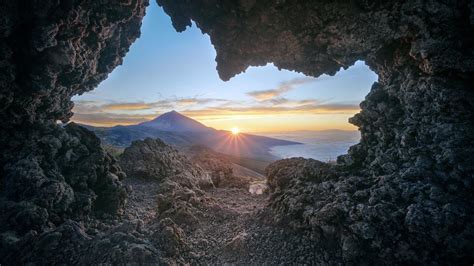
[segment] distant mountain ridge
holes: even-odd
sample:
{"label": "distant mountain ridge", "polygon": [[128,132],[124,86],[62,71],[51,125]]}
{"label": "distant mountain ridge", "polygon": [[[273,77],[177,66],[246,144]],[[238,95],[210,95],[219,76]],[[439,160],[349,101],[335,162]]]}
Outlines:
{"label": "distant mountain ridge", "polygon": [[124,148],[128,146],[135,140],[142,140],[146,138],[159,138],[168,144],[180,147],[195,145],[201,145],[222,153],[234,156],[252,158],[271,161],[279,158],[269,152],[272,147],[276,146],[301,144],[298,142],[242,133],[236,136],[232,135],[229,131],[217,130],[181,114],[175,111],[171,111],[163,114],[150,121],[145,122],[135,125],[107,127],[97,127],[86,125],[83,126],[94,132],[105,143],[117,147]]}

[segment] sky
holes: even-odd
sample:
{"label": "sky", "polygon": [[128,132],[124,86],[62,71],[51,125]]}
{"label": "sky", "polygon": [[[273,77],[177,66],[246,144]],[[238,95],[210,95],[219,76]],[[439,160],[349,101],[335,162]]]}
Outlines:
{"label": "sky", "polygon": [[228,130],[237,127],[243,132],[280,132],[304,130],[326,130],[331,129],[356,130],[347,120],[360,110],[358,106],[378,77],[360,60],[347,70],[341,70],[334,76],[323,75],[317,78],[308,77],[300,73],[285,70],[281,71],[271,64],[261,67],[253,67],[226,82],[219,79],[216,69],[215,52],[208,36],[203,34],[195,25],[181,33],[177,33],[172,26],[170,18],[153,2],[147,9],[147,14],[143,21],[141,36],[131,47],[122,65],[116,68],[95,90],[73,98],[75,103],[73,121],[98,126],[130,125],[149,120],[163,113],[175,110],[214,128]]}

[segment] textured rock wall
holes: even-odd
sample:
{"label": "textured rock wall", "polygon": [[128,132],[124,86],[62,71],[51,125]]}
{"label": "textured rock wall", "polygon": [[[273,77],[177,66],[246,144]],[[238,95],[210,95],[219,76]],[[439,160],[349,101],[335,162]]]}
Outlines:
{"label": "textured rock wall", "polygon": [[111,72],[113,68],[120,64],[130,45],[138,36],[147,0],[98,1],[94,0],[76,1],[33,1],[20,0],[16,1],[1,1],[0,6],[0,118],[2,122],[0,128],[0,228],[1,264],[6,257],[3,253],[25,243],[28,237],[54,228],[70,218],[86,218],[92,212],[116,214],[120,212],[126,197],[126,192],[120,180],[124,175],[113,158],[101,149],[99,139],[91,132],[74,124],[63,127],[57,124],[58,119],[65,122],[72,116],[72,96],[91,90]]}
{"label": "textured rock wall", "polygon": [[[426,180],[404,178],[398,173],[373,177],[354,175],[339,168],[309,159],[293,158],[275,162],[266,169],[271,191],[270,207],[275,221],[303,231],[312,238],[318,263],[341,264],[425,264],[429,263],[452,264],[469,264],[474,259],[470,251],[474,246],[474,216],[472,208],[474,202],[471,195],[451,193],[442,185]],[[305,247],[311,243],[300,243]]]}
{"label": "textured rock wall", "polygon": [[2,69],[0,79],[2,83],[1,90],[0,114],[5,127],[19,125],[24,123],[45,120],[60,120],[67,121],[71,116],[72,103],[70,97],[91,90],[111,72],[122,60],[132,42],[139,36],[141,20],[144,15],[145,0],[97,1],[65,1],[51,0],[49,1],[5,1],[1,3],[0,14],[2,21],[0,30],[1,46],[0,58]]}

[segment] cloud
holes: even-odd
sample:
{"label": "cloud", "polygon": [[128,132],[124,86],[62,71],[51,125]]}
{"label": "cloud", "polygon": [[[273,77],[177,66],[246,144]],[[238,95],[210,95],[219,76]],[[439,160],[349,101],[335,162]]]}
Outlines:
{"label": "cloud", "polygon": [[307,77],[303,78],[297,78],[287,81],[280,83],[280,85],[276,88],[268,90],[260,90],[248,92],[247,95],[248,95],[254,98],[259,101],[264,101],[269,100],[273,98],[278,97],[287,92],[294,89],[298,86],[304,84],[316,81],[316,79]]}
{"label": "cloud", "polygon": [[156,103],[151,103],[138,102],[134,103],[125,103],[107,104],[102,106],[102,109],[105,110],[115,111],[118,110],[146,110],[154,108]]}
{"label": "cloud", "polygon": [[136,124],[153,119],[156,115],[131,115],[121,114],[119,115],[111,113],[75,113],[72,120],[78,123],[96,126],[104,126],[127,125]]}
{"label": "cloud", "polygon": [[74,115],[72,120],[76,122],[81,123],[99,126],[111,126],[120,124],[123,125],[135,124],[152,119],[161,113],[169,111],[173,109],[190,108],[196,107],[206,108],[206,104],[226,104],[230,101],[224,99],[212,98],[186,97],[188,98],[176,98],[164,99],[152,102],[118,102],[90,101],[76,101],[73,109]]}
{"label": "cloud", "polygon": [[107,103],[100,101],[75,101],[74,112],[88,113],[95,112],[103,112],[126,111],[150,111],[159,109],[166,110],[172,109],[177,107],[181,107],[195,105],[202,105],[212,103],[223,103],[228,102],[228,100],[215,98],[208,98],[189,97],[185,98],[173,98],[160,100],[152,102],[131,102]]}
{"label": "cloud", "polygon": [[202,105],[212,103],[222,102],[226,102],[228,101],[224,99],[214,98],[204,98],[194,97],[191,97],[187,98],[180,98],[173,101],[178,105],[182,106],[197,105]]}
{"label": "cloud", "polygon": [[280,98],[275,98],[261,102],[264,103],[268,103],[274,106],[283,106],[294,107],[306,105],[315,105],[320,103],[321,102],[315,99],[293,100],[288,99],[279,97]]}
{"label": "cloud", "polygon": [[357,104],[343,103],[337,103],[325,104],[309,103],[296,106],[264,106],[260,105],[244,107],[239,106],[215,107],[196,110],[186,110],[182,111],[185,115],[197,118],[202,117],[209,118],[215,116],[215,117],[230,116],[255,116],[276,115],[283,114],[287,115],[292,114],[311,114],[315,115],[338,114],[354,114],[361,110]]}

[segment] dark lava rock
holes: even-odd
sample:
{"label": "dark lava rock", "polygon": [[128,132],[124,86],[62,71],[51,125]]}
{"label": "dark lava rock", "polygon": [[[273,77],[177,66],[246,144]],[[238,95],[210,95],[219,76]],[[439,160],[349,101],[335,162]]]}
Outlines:
{"label": "dark lava rock", "polygon": [[[9,225],[14,231],[21,228],[38,229],[49,221],[56,223],[61,223],[64,217],[75,217],[90,214],[92,210],[97,212],[116,213],[121,211],[126,195],[125,189],[119,180],[125,176],[113,158],[101,148],[99,139],[91,132],[72,123],[63,128],[55,126],[45,127],[44,136],[38,138],[35,131],[31,132],[31,140],[13,154],[4,154],[12,158],[12,162],[5,165],[3,178],[4,186],[3,193],[5,210],[2,214],[2,227]],[[24,158],[13,163],[13,158],[20,158]]]}
{"label": "dark lava rock", "polygon": [[269,165],[266,169],[266,173],[268,185],[271,191],[280,190],[287,188],[291,182],[296,180],[303,181],[303,178],[308,181],[317,182],[321,182],[333,179],[338,175],[331,165],[313,159],[295,158],[291,158],[278,161]]}
{"label": "dark lava rock", "polygon": [[452,263],[453,262],[466,263],[473,260],[471,251],[474,245],[472,201],[466,201],[464,196],[449,193],[443,187],[431,182],[404,178],[397,174],[367,177],[353,176],[341,172],[338,177],[336,167],[312,160],[296,158],[274,162],[267,169],[271,191],[270,206],[273,212],[273,218],[276,222],[287,225],[294,229],[307,231],[307,235],[316,234],[316,238],[325,240],[314,243],[317,256],[316,261],[324,261],[330,263],[382,263],[388,261],[399,263],[420,264],[427,261]]}
{"label": "dark lava rock", "polygon": [[61,228],[69,227],[67,220],[89,219],[93,213],[115,215],[121,212],[127,194],[120,181],[124,176],[114,159],[101,148],[99,139],[91,132],[74,124],[70,124],[64,127],[56,123],[59,119],[65,123],[72,115],[72,96],[92,90],[119,64],[133,42],[138,36],[147,0],[107,1],[49,1],[4,1],[0,5],[0,131],[0,204],[1,264],[28,263],[48,264],[53,263],[61,264],[72,261],[72,252],[78,253],[82,246],[70,247],[67,243],[81,238],[79,234],[63,232]]}
{"label": "dark lava rock", "polygon": [[[54,125],[42,128],[45,135],[40,138],[36,135],[39,131],[32,131],[30,140],[14,153],[3,155],[15,158],[25,158],[5,165],[3,178],[4,188],[0,202],[1,209],[0,220],[0,231],[14,235],[18,240],[14,242],[8,241],[1,244],[6,250],[10,250],[14,247],[6,247],[17,243],[30,242],[29,235],[34,230],[35,234],[51,230],[60,225],[67,219],[80,219],[92,214],[116,214],[121,212],[126,198],[126,190],[119,180],[125,176],[113,158],[101,148],[99,139],[91,132],[72,123],[63,128]],[[47,241],[30,252],[47,252]],[[34,262],[26,257],[24,262]],[[4,262],[13,257],[5,256]],[[44,245],[44,251],[39,249]]]}
{"label": "dark lava rock", "polygon": [[122,226],[114,228],[109,231],[96,236],[88,234],[82,224],[69,220],[56,229],[39,234],[33,233],[28,234],[21,240],[16,242],[13,250],[7,253],[9,257],[3,258],[6,261],[17,264],[27,264],[31,263],[42,264],[51,264],[51,262],[62,262],[77,265],[118,264],[164,264],[166,260],[163,255],[145,235],[138,232],[133,228],[126,228]]}
{"label": "dark lava rock", "polygon": [[27,4],[20,1],[10,1],[0,4],[0,15],[2,21],[0,28],[0,63],[2,70],[0,74],[0,118],[5,128],[20,127],[28,122],[48,120],[53,121],[59,120],[66,121],[72,116],[72,96],[92,90],[117,66],[121,63],[130,46],[140,34],[141,23],[148,0],[100,1],[49,1],[32,1]]}
{"label": "dark lava rock", "polygon": [[234,172],[232,162],[226,159],[223,155],[205,147],[195,145],[185,150],[185,154],[190,157],[191,161],[199,166],[211,176],[214,186],[219,187],[237,187],[241,188],[248,189],[249,185],[251,179],[248,177],[235,175]]}
{"label": "dark lava rock", "polygon": [[[161,139],[154,139],[148,138],[142,141],[134,141],[131,146],[127,147],[120,156],[119,161],[121,166],[129,177],[142,178],[148,178],[161,180],[170,179],[178,181],[183,185],[190,187],[198,186],[204,188],[213,186],[210,176],[206,173],[198,166],[194,164],[184,155],[174,148],[166,144]],[[177,176],[182,177],[178,180]]]}
{"label": "dark lava rock", "polygon": [[209,174],[198,166],[194,164],[185,156],[177,150],[158,139],[148,138],[142,141],[134,141],[131,146],[125,149],[119,160],[122,167],[130,178],[139,178],[154,179],[160,181],[160,187],[157,193],[157,211],[161,218],[170,218],[180,226],[189,226],[193,227],[198,225],[198,220],[193,213],[197,211],[195,208],[200,202],[200,198],[205,194],[201,189],[213,187],[213,183]]}

